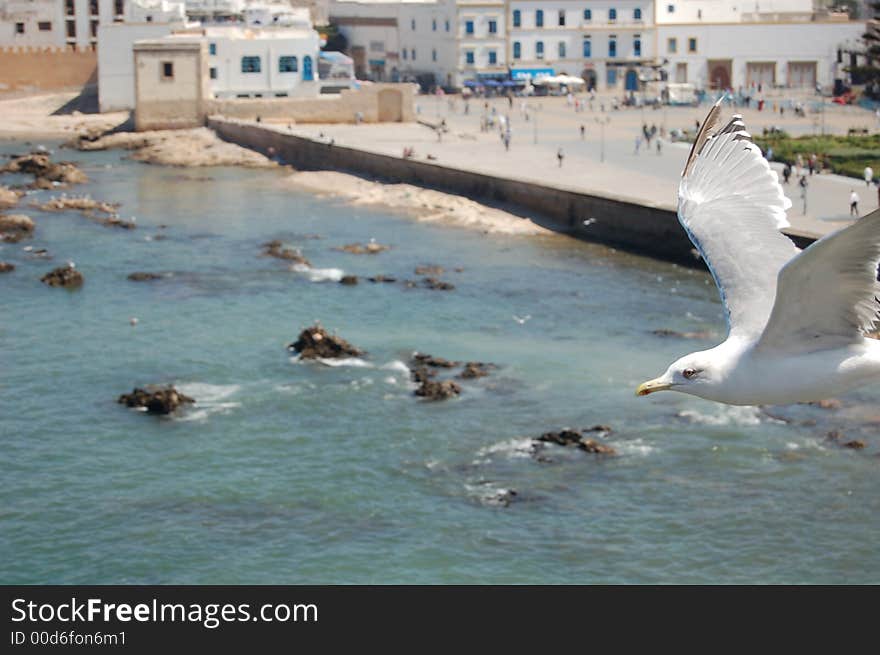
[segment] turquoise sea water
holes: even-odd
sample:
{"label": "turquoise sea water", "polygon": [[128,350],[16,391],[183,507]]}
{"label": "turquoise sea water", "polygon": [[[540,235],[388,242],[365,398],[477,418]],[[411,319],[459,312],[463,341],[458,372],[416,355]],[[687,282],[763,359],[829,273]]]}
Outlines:
{"label": "turquoise sea water", "polygon": [[[434,583],[877,582],[880,491],[877,388],[847,395],[837,411],[812,407],[730,408],[671,393],[636,399],[635,384],[660,373],[673,358],[716,342],[655,336],[652,329],[723,332],[721,308],[708,275],[560,237],[513,238],[424,224],[384,211],[353,207],[284,188],[281,172],[232,169],[170,169],[127,162],[119,152],[85,154],[65,151],[59,156],[81,161],[93,181],[69,192],[122,203],[121,215],[137,217],[137,231],[108,229],[77,214],[29,212],[39,224],[33,241],[0,245],[0,259],[15,263],[18,270],[0,277],[0,481],[0,583]],[[355,287],[311,280],[260,254],[260,244],[275,237],[300,247],[316,267],[415,279],[415,265],[441,264],[456,290],[445,292],[363,282]],[[488,361],[500,366],[490,377],[465,383],[461,398],[436,404],[417,400],[400,365],[415,349],[451,359]],[[368,352],[366,367],[292,363],[283,347],[315,319]],[[605,459],[548,445],[541,463],[527,453],[527,438],[548,430],[608,423],[618,456]],[[176,419],[157,418],[125,409],[114,400],[137,385],[172,382],[200,401]],[[79,291],[47,288],[38,277],[70,259],[87,278]],[[372,238],[393,248],[377,256],[354,256],[332,248]],[[839,448],[824,438],[834,428],[868,444],[862,452]],[[133,270],[174,273],[158,282],[136,283],[125,278]],[[49,248],[53,261],[33,260],[21,249],[26,245]],[[508,507],[496,502],[510,488],[518,493]],[[0,151],[22,151],[23,145],[6,143]]]}

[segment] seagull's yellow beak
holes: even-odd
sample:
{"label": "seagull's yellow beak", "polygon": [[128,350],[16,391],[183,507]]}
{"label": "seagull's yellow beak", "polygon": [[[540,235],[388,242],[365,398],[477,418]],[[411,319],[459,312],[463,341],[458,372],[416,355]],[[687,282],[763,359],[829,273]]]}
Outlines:
{"label": "seagull's yellow beak", "polygon": [[640,384],[636,390],[636,396],[644,396],[654,392],[666,390],[670,389],[672,385],[670,383],[663,381],[658,378],[658,379],[651,380]]}

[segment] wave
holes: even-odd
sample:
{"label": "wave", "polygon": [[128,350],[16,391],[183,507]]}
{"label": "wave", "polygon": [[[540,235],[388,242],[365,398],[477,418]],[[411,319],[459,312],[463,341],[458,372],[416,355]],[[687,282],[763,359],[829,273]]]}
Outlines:
{"label": "wave", "polygon": [[334,268],[318,269],[302,264],[293,264],[290,268],[291,271],[301,274],[308,278],[312,282],[339,282],[345,274],[342,269]]}
{"label": "wave", "polygon": [[176,384],[176,388],[183,393],[195,399],[195,405],[190,406],[175,420],[182,421],[204,421],[210,416],[216,414],[226,414],[241,406],[241,402],[225,401],[242,389],[240,384],[219,385],[197,382]]}

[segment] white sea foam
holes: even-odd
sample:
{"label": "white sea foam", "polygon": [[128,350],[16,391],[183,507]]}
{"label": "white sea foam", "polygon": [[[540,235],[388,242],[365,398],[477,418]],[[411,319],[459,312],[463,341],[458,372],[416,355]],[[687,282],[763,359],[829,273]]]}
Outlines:
{"label": "white sea foam", "polygon": [[303,275],[313,282],[339,282],[345,274],[342,269],[334,268],[329,268],[323,269],[315,268],[302,264],[292,264],[289,270],[299,273]]}
{"label": "white sea foam", "polygon": [[646,442],[641,438],[629,440],[614,441],[613,446],[621,455],[633,455],[646,456],[656,451],[656,447]]}
{"label": "white sea foam", "polygon": [[535,442],[530,438],[517,437],[502,441],[482,448],[477,451],[473,464],[483,464],[491,460],[492,455],[496,455],[511,458],[523,458],[531,456],[535,448]]}
{"label": "white sea foam", "polygon": [[183,393],[195,399],[195,404],[186,408],[177,419],[181,421],[204,421],[210,416],[216,414],[225,414],[241,406],[240,402],[226,400],[241,390],[241,386],[236,384],[220,385],[198,382],[176,384],[176,388]]}
{"label": "white sea foam", "polygon": [[316,361],[328,367],[346,367],[369,368],[373,368],[372,364],[360,358],[352,357],[347,358],[316,358]]}
{"label": "white sea foam", "polygon": [[401,373],[405,375],[409,375],[410,371],[406,364],[399,360],[394,360],[382,365],[380,368],[383,370],[387,370],[396,372]]}
{"label": "white sea foam", "polygon": [[761,424],[763,417],[770,421],[769,417],[765,417],[757,406],[724,406],[711,413],[706,413],[690,409],[679,412],[677,416],[695,424],[714,426],[726,426],[730,425],[743,426],[756,426]]}

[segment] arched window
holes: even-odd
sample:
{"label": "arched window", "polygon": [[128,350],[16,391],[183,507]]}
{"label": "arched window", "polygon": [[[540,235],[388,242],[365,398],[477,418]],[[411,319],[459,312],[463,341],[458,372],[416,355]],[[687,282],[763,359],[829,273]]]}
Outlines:
{"label": "arched window", "polygon": [[521,57],[521,45],[519,41],[513,43],[513,58],[516,59],[520,59]]}
{"label": "arched window", "polygon": [[521,11],[519,10],[514,10],[513,13],[513,27],[521,27]]}
{"label": "arched window", "polygon": [[615,8],[610,8],[608,13],[608,17],[610,23],[616,21],[617,17],[617,12]]}
{"label": "arched window", "polygon": [[589,37],[585,37],[583,41],[583,58],[591,58],[591,41]]}
{"label": "arched window", "polygon": [[643,20],[642,19],[642,12],[641,8],[635,8],[633,14],[634,20],[639,21]]}
{"label": "arched window", "polygon": [[536,27],[543,27],[544,23],[544,14],[543,10],[537,10],[536,12],[536,16],[535,21]]}
{"label": "arched window", "polygon": [[566,44],[563,40],[558,43],[558,57],[563,60],[566,56]]}
{"label": "arched window", "polygon": [[542,41],[537,41],[536,44],[536,58],[539,59],[543,59],[544,55],[544,45]]}

